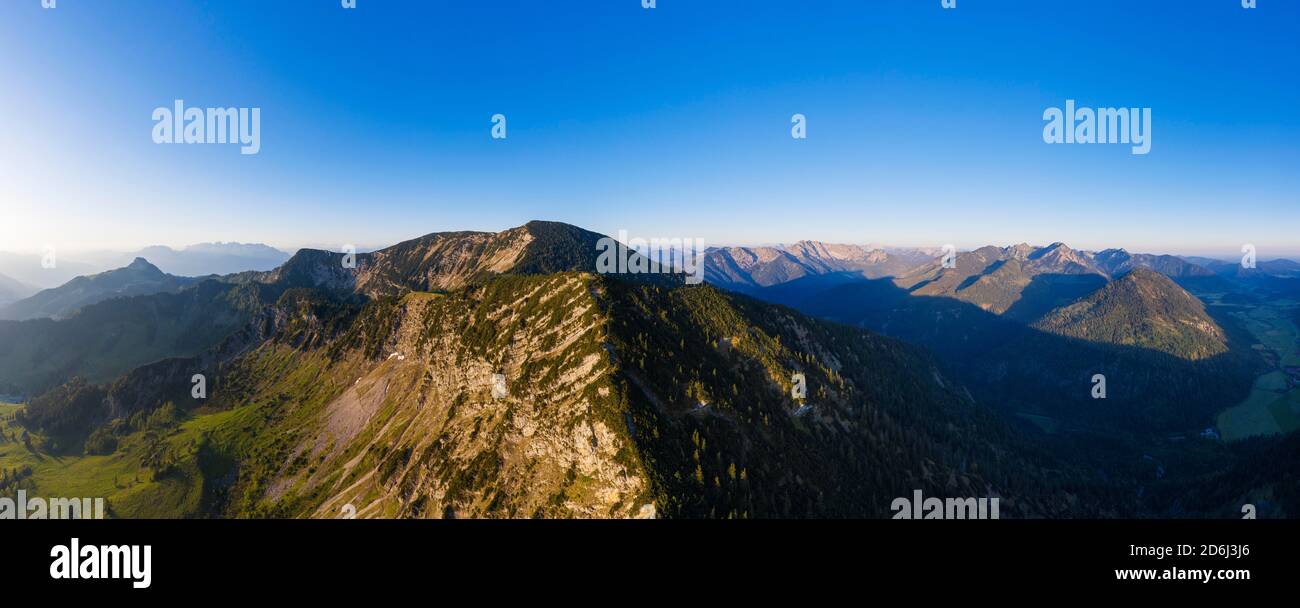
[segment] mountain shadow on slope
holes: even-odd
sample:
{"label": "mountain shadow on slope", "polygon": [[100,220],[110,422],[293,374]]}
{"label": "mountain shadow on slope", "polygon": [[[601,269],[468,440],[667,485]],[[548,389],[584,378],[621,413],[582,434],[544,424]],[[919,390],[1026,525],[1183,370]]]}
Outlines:
{"label": "mountain shadow on slope", "polygon": [[[926,347],[936,353],[957,378],[972,389],[977,399],[1011,413],[1046,416],[1070,428],[1105,434],[1123,435],[1189,431],[1212,425],[1211,416],[1227,404],[1236,403],[1248,393],[1258,363],[1241,331],[1228,331],[1230,349],[1225,353],[1196,362],[1146,348],[1099,343],[1046,333],[954,298],[915,296],[886,280],[841,286],[805,300],[802,309],[812,315],[864,327]],[[1105,399],[1092,399],[1093,375],[1104,374],[1108,392]]]}

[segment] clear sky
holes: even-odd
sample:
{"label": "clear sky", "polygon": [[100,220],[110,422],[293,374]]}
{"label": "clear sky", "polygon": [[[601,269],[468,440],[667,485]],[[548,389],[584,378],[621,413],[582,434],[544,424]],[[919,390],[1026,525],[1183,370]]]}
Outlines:
{"label": "clear sky", "polygon": [[[1300,254],[1300,1],[1264,0],[1248,11],[1236,0],[962,0],[950,11],[937,0],[661,0],[649,11],[636,0],[361,0],[349,11],[334,0],[60,0],[49,10],[37,0],[3,0],[0,11],[0,250],[122,248],[233,240],[278,245],[383,245],[438,230],[498,230],[536,219],[560,220],[612,235],[622,228],[646,237],[700,237],[710,244],[787,242],[800,239],[927,246],[1067,242],[1077,248],[1232,254],[1249,241],[1266,257]],[[245,156],[233,145],[160,145],[152,142],[152,111],[179,98],[194,106],[261,107],[261,152]],[[1151,107],[1152,151],[1142,157],[1122,145],[1046,145],[1042,112],[1068,99],[1084,106]],[[808,139],[792,139],[789,121],[795,112],[808,116]],[[491,139],[491,116],[507,116],[508,139]]]}

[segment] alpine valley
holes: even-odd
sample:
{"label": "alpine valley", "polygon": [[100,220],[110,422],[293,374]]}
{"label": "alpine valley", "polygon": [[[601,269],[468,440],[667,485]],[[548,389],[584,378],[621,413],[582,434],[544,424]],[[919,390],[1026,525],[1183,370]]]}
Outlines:
{"label": "alpine valley", "polygon": [[[538,221],[500,232],[440,232],[354,256],[304,248],[274,268],[188,278],[167,274],[145,259],[39,293],[11,280],[0,326],[0,422],[0,494],[105,497],[109,517],[285,517],[719,518],[890,517],[895,498],[918,496],[993,498],[1002,518],[1239,517],[1242,503],[1256,504],[1260,517],[1300,517],[1300,264],[1270,259],[1248,269],[1229,261],[1021,244],[956,252],[799,242],[788,246],[715,248],[704,253],[705,285],[687,285],[679,273],[603,274],[596,271],[602,235],[566,224]],[[1096,376],[1104,376],[1106,398],[1096,398]]]}

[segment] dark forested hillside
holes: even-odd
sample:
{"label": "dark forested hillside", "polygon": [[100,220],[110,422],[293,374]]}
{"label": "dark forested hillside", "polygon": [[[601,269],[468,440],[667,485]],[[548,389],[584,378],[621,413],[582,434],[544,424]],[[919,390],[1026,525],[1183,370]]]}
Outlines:
{"label": "dark forested hillside", "polygon": [[[1121,435],[1202,429],[1212,423],[1212,414],[1246,395],[1259,360],[1244,343],[1231,351],[1193,361],[1139,346],[1098,342],[1048,333],[948,297],[914,297],[885,281],[839,287],[802,306],[806,313],[864,327],[930,348],[959,380],[971,388],[978,399],[1008,413],[1049,417],[1055,426],[1082,427]],[[1106,377],[1107,398],[1093,399],[1093,378],[1097,373]]]}
{"label": "dark forested hillside", "polygon": [[78,314],[63,320],[0,321],[0,393],[35,396],[76,376],[95,382],[107,382],[138,366],[169,357],[196,355],[216,345],[247,324],[261,307],[274,300],[281,289],[266,285],[235,285],[209,280],[183,291],[112,299],[85,307]]}
{"label": "dark forested hillside", "polygon": [[[811,320],[791,310],[709,289],[662,290],[608,282],[614,351],[620,370],[630,383],[632,426],[670,512],[690,516],[741,514],[764,516],[885,516],[890,499],[920,488],[935,494],[1000,496],[1016,516],[1063,516],[1073,507],[1097,516],[1105,512],[1100,504],[1076,505],[1077,496],[1062,486],[1087,487],[1090,475],[1034,450],[993,413],[975,402],[918,349],[862,330]],[[793,399],[790,393],[793,373],[805,374],[807,399]]]}
{"label": "dark forested hillside", "polygon": [[1105,344],[1137,346],[1189,360],[1205,359],[1228,352],[1227,336],[1214,320],[1207,315],[1203,304],[1162,274],[1141,268],[1137,268],[1077,302],[1054,310],[1033,324],[1034,328],[1052,333]]}

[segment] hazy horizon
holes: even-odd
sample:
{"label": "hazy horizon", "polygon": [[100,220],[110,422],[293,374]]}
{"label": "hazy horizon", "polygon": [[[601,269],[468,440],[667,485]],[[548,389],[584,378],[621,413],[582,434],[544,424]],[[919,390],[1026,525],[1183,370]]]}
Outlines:
{"label": "hazy horizon", "polygon": [[[1044,247],[1060,242],[1075,250],[1097,252],[1107,249],[1122,249],[1134,254],[1164,254],[1178,256],[1214,258],[1229,261],[1239,258],[1241,254],[1229,246],[1222,248],[1157,249],[1109,244],[1102,246],[1086,246],[1061,239],[1040,242],[1023,240],[1010,242],[988,242],[976,244],[953,243],[959,251],[969,251],[988,246],[1004,248],[1024,243],[1036,247]],[[339,251],[344,244],[335,245],[319,242],[310,242],[297,245],[284,245],[246,240],[223,241],[210,240],[191,243],[175,244],[154,243],[112,248],[59,249],[60,254],[69,257],[137,253],[152,247],[166,247],[179,253],[191,247],[203,245],[225,245],[266,246],[291,255],[301,249]],[[802,241],[810,241],[833,245],[844,245],[864,247],[870,249],[940,249],[945,243],[924,244],[891,242],[881,239],[871,239],[850,242],[800,237],[777,241],[731,242],[714,242],[704,239],[705,247],[788,247]],[[1274,247],[1255,243],[1260,259],[1300,258],[1300,245]],[[456,232],[462,229],[451,228],[411,235],[391,242],[373,244],[349,243],[360,252],[380,250],[405,241],[417,239],[437,232]],[[43,249],[12,250],[0,249],[0,254],[35,256],[43,253]],[[498,232],[518,227],[522,224],[494,229],[470,230],[488,233]],[[631,237],[656,238],[662,236],[631,233]],[[619,230],[604,231],[594,230],[600,233],[617,237]],[[580,228],[591,229],[575,223]]]}

